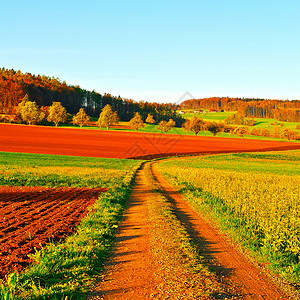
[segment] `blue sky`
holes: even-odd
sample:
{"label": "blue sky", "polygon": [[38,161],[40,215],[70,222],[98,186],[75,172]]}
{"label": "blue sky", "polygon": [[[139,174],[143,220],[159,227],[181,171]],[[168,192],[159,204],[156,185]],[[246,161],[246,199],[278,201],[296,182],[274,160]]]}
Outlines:
{"label": "blue sky", "polygon": [[96,1],[56,0],[50,1],[16,0],[1,2],[0,35],[0,66],[31,73],[57,77],[69,84],[79,85],[83,88],[103,93],[108,92],[114,95],[140,100],[163,102],[176,102],[186,91],[196,98],[215,96],[248,97],[260,97],[270,99],[300,99],[300,1],[255,1],[222,1],[218,0],[202,1],[162,1]]}

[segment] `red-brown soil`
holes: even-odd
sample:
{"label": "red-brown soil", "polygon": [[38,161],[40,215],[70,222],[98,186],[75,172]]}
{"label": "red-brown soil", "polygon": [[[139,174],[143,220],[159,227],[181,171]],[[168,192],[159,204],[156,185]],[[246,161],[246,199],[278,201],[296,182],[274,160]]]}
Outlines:
{"label": "red-brown soil", "polygon": [[35,249],[39,249],[51,241],[62,239],[71,234],[87,212],[87,208],[94,203],[98,196],[104,189],[72,188],[56,188],[34,187],[12,187],[4,186],[0,188],[0,214],[1,218],[0,229],[0,278],[2,279],[10,272],[15,270],[19,271],[31,262],[28,254],[35,253]]}
{"label": "red-brown soil", "polygon": [[192,136],[160,134],[112,131],[100,130],[93,130],[62,128],[35,126],[0,124],[0,151],[14,152],[37,153],[96,157],[119,158],[132,158],[149,159],[157,157],[163,157],[184,154],[218,153],[256,151],[300,149],[300,143],[295,143],[280,141],[252,140],[246,139],[232,139],[228,138]]}

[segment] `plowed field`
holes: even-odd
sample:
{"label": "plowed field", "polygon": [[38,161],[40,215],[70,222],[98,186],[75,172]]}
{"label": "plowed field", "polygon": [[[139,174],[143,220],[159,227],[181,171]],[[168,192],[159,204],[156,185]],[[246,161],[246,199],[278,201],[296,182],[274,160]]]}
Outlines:
{"label": "plowed field", "polygon": [[105,191],[105,189],[71,188],[20,187],[10,187],[0,187],[0,214],[1,218],[0,229],[0,278],[4,278],[5,274],[15,270],[20,271],[23,267],[31,262],[28,254],[34,253],[35,249],[39,249],[51,240],[58,240],[65,237],[73,232],[75,226],[79,224],[81,220],[87,213],[87,207],[93,204],[101,192]]}
{"label": "plowed field", "polygon": [[0,124],[0,151],[51,154],[80,156],[95,157],[120,158],[133,158],[148,159],[183,154],[220,153],[232,152],[285,150],[300,149],[300,143],[292,143],[280,141],[255,140],[236,138],[228,138],[191,136],[164,134],[126,132],[99,130],[93,130],[62,128],[35,126]]}

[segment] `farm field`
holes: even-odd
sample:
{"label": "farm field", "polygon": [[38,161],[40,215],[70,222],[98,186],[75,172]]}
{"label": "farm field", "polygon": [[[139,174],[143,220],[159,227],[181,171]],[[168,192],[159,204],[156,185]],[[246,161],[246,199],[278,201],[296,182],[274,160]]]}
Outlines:
{"label": "farm field", "polygon": [[190,119],[194,116],[197,116],[203,118],[203,120],[216,121],[224,121],[228,116],[233,114],[236,113],[235,111],[231,112],[212,112],[206,111],[202,113],[194,113],[195,110],[184,110],[185,113],[181,115],[182,117],[186,119]]}
{"label": "farm field", "polygon": [[[117,223],[124,209],[124,204],[131,188],[133,175],[142,161],[136,160],[128,160],[35,154],[0,152],[0,212],[2,220],[0,227],[0,255],[1,278],[5,280],[5,284],[0,282],[0,299],[42,299],[49,297],[53,299],[59,299],[76,295],[77,299],[82,299],[88,288],[95,280],[95,274],[99,274],[104,260],[107,256],[113,243],[113,238]],[[15,270],[22,272],[18,275],[10,272]]]}
{"label": "farm field", "polygon": [[4,279],[5,275],[15,271],[21,272],[23,266],[29,265],[32,261],[27,254],[33,254],[51,241],[56,241],[64,238],[73,233],[75,228],[86,214],[89,206],[93,205],[100,193],[105,191],[105,189],[69,188],[20,187],[19,187],[2,186],[0,189],[0,213],[2,220],[0,224],[0,279]]}
{"label": "farm field", "polygon": [[[103,148],[111,151],[108,155],[119,155],[122,146],[116,137],[141,145],[152,147],[152,152],[141,153],[136,151],[134,158],[152,158],[175,154],[172,150],[181,149],[180,155],[186,153],[185,147],[205,153],[262,151],[284,149],[299,149],[300,145],[296,143],[214,138],[188,137],[182,141],[175,135],[150,135],[120,132],[55,128],[30,126],[6,125],[6,133],[0,132],[12,145],[14,140],[21,145],[23,141],[28,152],[37,151],[46,152],[48,142],[50,151],[54,150],[69,155],[61,155],[9,152],[0,152],[0,185],[4,191],[1,195],[5,201],[10,191],[15,194],[21,190],[27,205],[26,192],[33,193],[38,192],[32,202],[38,202],[42,205],[47,193],[54,199],[53,194],[62,192],[67,199],[74,196],[74,212],[78,204],[77,197],[81,190],[85,196],[93,192],[100,193],[98,199],[92,198],[81,216],[67,224],[61,225],[65,232],[58,231],[47,239],[52,232],[46,230],[39,246],[37,233],[29,231],[27,239],[32,246],[29,259],[24,256],[19,266],[15,265],[15,269],[23,271],[18,275],[12,273],[6,278],[6,283],[0,284],[0,296],[15,295],[15,299],[44,299],[48,297],[55,299],[84,299],[102,271],[103,265],[114,242],[114,235],[133,184],[133,177],[143,160],[91,157],[98,146],[99,156]],[[288,199],[293,204],[300,191],[289,189],[299,181],[299,151],[258,152],[215,155],[162,161],[157,164],[163,174],[168,175],[171,183],[179,183],[189,200],[194,199],[197,204],[201,188],[209,200],[214,201],[214,194],[204,189],[223,183],[217,195],[221,199],[221,191],[226,190],[226,195],[230,196],[241,194],[246,200],[249,194],[244,195],[243,183],[253,181],[253,191],[260,190],[260,184],[268,185],[268,189],[263,188],[263,197],[267,199],[269,187],[272,198],[278,191],[274,188],[281,188],[283,183],[289,183],[285,191],[294,198]],[[158,294],[175,295],[183,288],[171,273],[194,277],[193,270],[186,272],[184,265],[189,263],[184,259],[179,263],[180,267],[172,263],[173,259],[177,261],[178,257],[172,253],[173,246],[179,249],[176,253],[190,249],[180,257],[190,256],[195,268],[206,274],[203,278],[204,282],[199,282],[199,292],[209,295],[207,299],[216,299],[218,289],[224,289],[224,295],[234,295],[239,292],[237,287],[233,286],[227,290],[215,276],[209,273],[202,261],[197,262],[197,250],[185,229],[177,221],[172,209],[168,212],[168,199],[164,198],[161,204],[156,203],[157,196],[152,194],[148,200],[148,209],[153,210],[151,218],[163,228],[158,236],[157,224],[146,224],[152,230],[150,236],[152,254],[156,254],[159,265],[155,271],[156,280],[162,280]],[[269,253],[278,253],[268,246],[277,247],[281,246],[275,243],[259,248],[265,240],[257,242],[263,231],[261,221],[270,217],[259,212],[275,211],[260,205],[258,209],[249,205],[243,211],[238,200],[227,198],[220,203],[226,207],[226,214],[237,224],[243,224],[244,231],[253,236],[240,236],[242,241],[254,241],[253,245],[244,244],[260,255],[262,263],[270,262],[277,267],[275,273],[297,283],[296,265],[284,259],[292,253],[296,257],[294,252],[285,252],[283,258],[269,259]],[[134,205],[139,205],[145,196],[143,192],[156,191],[156,184],[150,184],[151,173],[141,180],[148,183],[140,193],[140,198],[134,201]],[[271,229],[266,233],[270,235],[283,233],[278,240],[289,234],[288,227],[282,227],[276,231]],[[219,208],[216,204],[200,200],[204,210],[213,211],[211,207]],[[16,201],[19,208],[24,207],[24,203],[17,199],[12,205],[12,198],[6,205],[12,209]],[[284,210],[282,219],[286,225],[296,227],[296,222],[291,225]],[[133,244],[141,234],[132,232],[129,237]],[[49,210],[49,214],[54,213],[59,204],[55,200]],[[191,300],[195,291],[192,284],[187,291]],[[281,207],[275,200],[285,196],[283,191],[273,202],[276,208]],[[127,255],[135,252],[128,249],[120,257],[126,259]],[[203,176],[203,186],[197,187],[199,176]],[[11,258],[20,254],[13,255],[15,245],[10,244]],[[10,229],[19,230],[21,226],[11,223]],[[171,230],[174,241],[163,234]],[[280,225],[276,215],[272,220],[276,227]],[[139,226],[130,223],[130,230],[138,230]],[[294,245],[296,233],[291,238],[291,250]],[[255,217],[249,215],[248,219],[243,215],[249,210]],[[243,191],[228,189],[239,185]],[[176,142],[171,146],[166,142],[176,138]],[[71,204],[67,203],[62,210],[68,211]],[[29,262],[33,262],[32,266],[20,269]],[[184,238],[177,236],[177,230],[184,234]],[[232,210],[236,213],[237,220],[231,216]],[[71,146],[64,148],[70,139]],[[282,272],[277,266],[284,265]],[[209,174],[215,174],[215,178],[208,177]],[[69,215],[59,218],[64,221]],[[160,249],[163,240],[165,249]],[[253,196],[253,203],[257,203],[257,199]],[[273,236],[270,240],[274,241],[278,236]],[[235,179],[242,176],[241,182]],[[43,219],[43,207],[40,212]],[[25,236],[29,228],[25,227]],[[270,184],[275,177],[275,184]],[[169,217],[173,220],[170,226]],[[192,182],[192,174],[196,174]],[[68,156],[72,153],[77,156]],[[145,154],[151,153],[150,157]]]}
{"label": "farm field", "polygon": [[299,223],[300,217],[299,213],[300,197],[300,151],[288,151],[286,152],[246,153],[205,156],[197,158],[181,159],[165,161],[158,164],[158,168],[185,196],[195,209],[218,220],[221,227],[230,233],[240,244],[248,249],[263,264],[268,266],[275,274],[296,284],[300,282],[299,260],[300,254],[300,247],[299,236],[300,230]]}
{"label": "farm field", "polygon": [[276,150],[300,149],[300,144],[281,141],[255,140],[241,139],[233,139],[214,137],[191,136],[164,134],[151,134],[111,131],[68,129],[62,128],[0,124],[0,151],[13,152],[40,153],[49,154],[115,158],[126,158],[145,159],[184,154],[218,153],[231,152],[259,151]]}
{"label": "farm field", "polygon": [[[250,133],[254,128],[259,130],[264,129],[268,130],[272,133],[275,127],[281,131],[284,129],[290,129],[296,131],[299,135],[300,129],[297,129],[297,125],[299,125],[299,122],[287,122],[279,121],[275,119],[261,118],[255,118],[255,126],[247,126]],[[230,115],[237,113],[237,111],[229,112],[210,112],[198,113],[194,113],[194,110],[187,110],[181,116],[186,119],[190,119],[195,116],[202,118],[206,121],[211,121],[222,122]],[[245,135],[246,138],[265,139],[266,137],[257,136]],[[220,133],[218,136],[227,137],[230,135],[227,133]],[[206,131],[199,133],[202,135],[209,135]]]}

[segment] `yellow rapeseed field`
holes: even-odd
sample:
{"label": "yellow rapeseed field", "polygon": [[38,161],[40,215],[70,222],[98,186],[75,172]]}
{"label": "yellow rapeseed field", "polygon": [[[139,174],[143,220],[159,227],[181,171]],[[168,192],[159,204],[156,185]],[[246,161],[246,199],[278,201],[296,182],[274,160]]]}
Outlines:
{"label": "yellow rapeseed field", "polygon": [[177,178],[178,182],[185,182],[198,188],[201,188],[203,192],[208,192],[221,199],[238,215],[243,215],[246,219],[250,219],[258,225],[258,230],[263,232],[264,236],[264,243],[271,245],[277,250],[291,252],[300,256],[300,212],[299,208],[300,204],[300,175],[291,176],[260,173],[243,173],[234,171],[210,169],[186,169],[184,170],[179,167],[171,167],[166,171],[174,177]]}
{"label": "yellow rapeseed field", "polygon": [[[283,268],[278,272],[289,278],[300,280],[300,269],[299,265],[300,257],[300,181],[298,151],[289,158],[287,154],[281,162],[277,154],[272,157],[273,153],[257,155],[245,154],[242,158],[242,154],[233,155],[219,155],[207,157],[177,160],[163,162],[158,165],[159,170],[163,174],[184,193],[187,198],[198,207],[214,212],[226,223],[226,227],[236,230],[241,240],[263,256],[271,262],[272,266],[277,269],[279,265]],[[249,169],[247,165],[249,159]]]}

